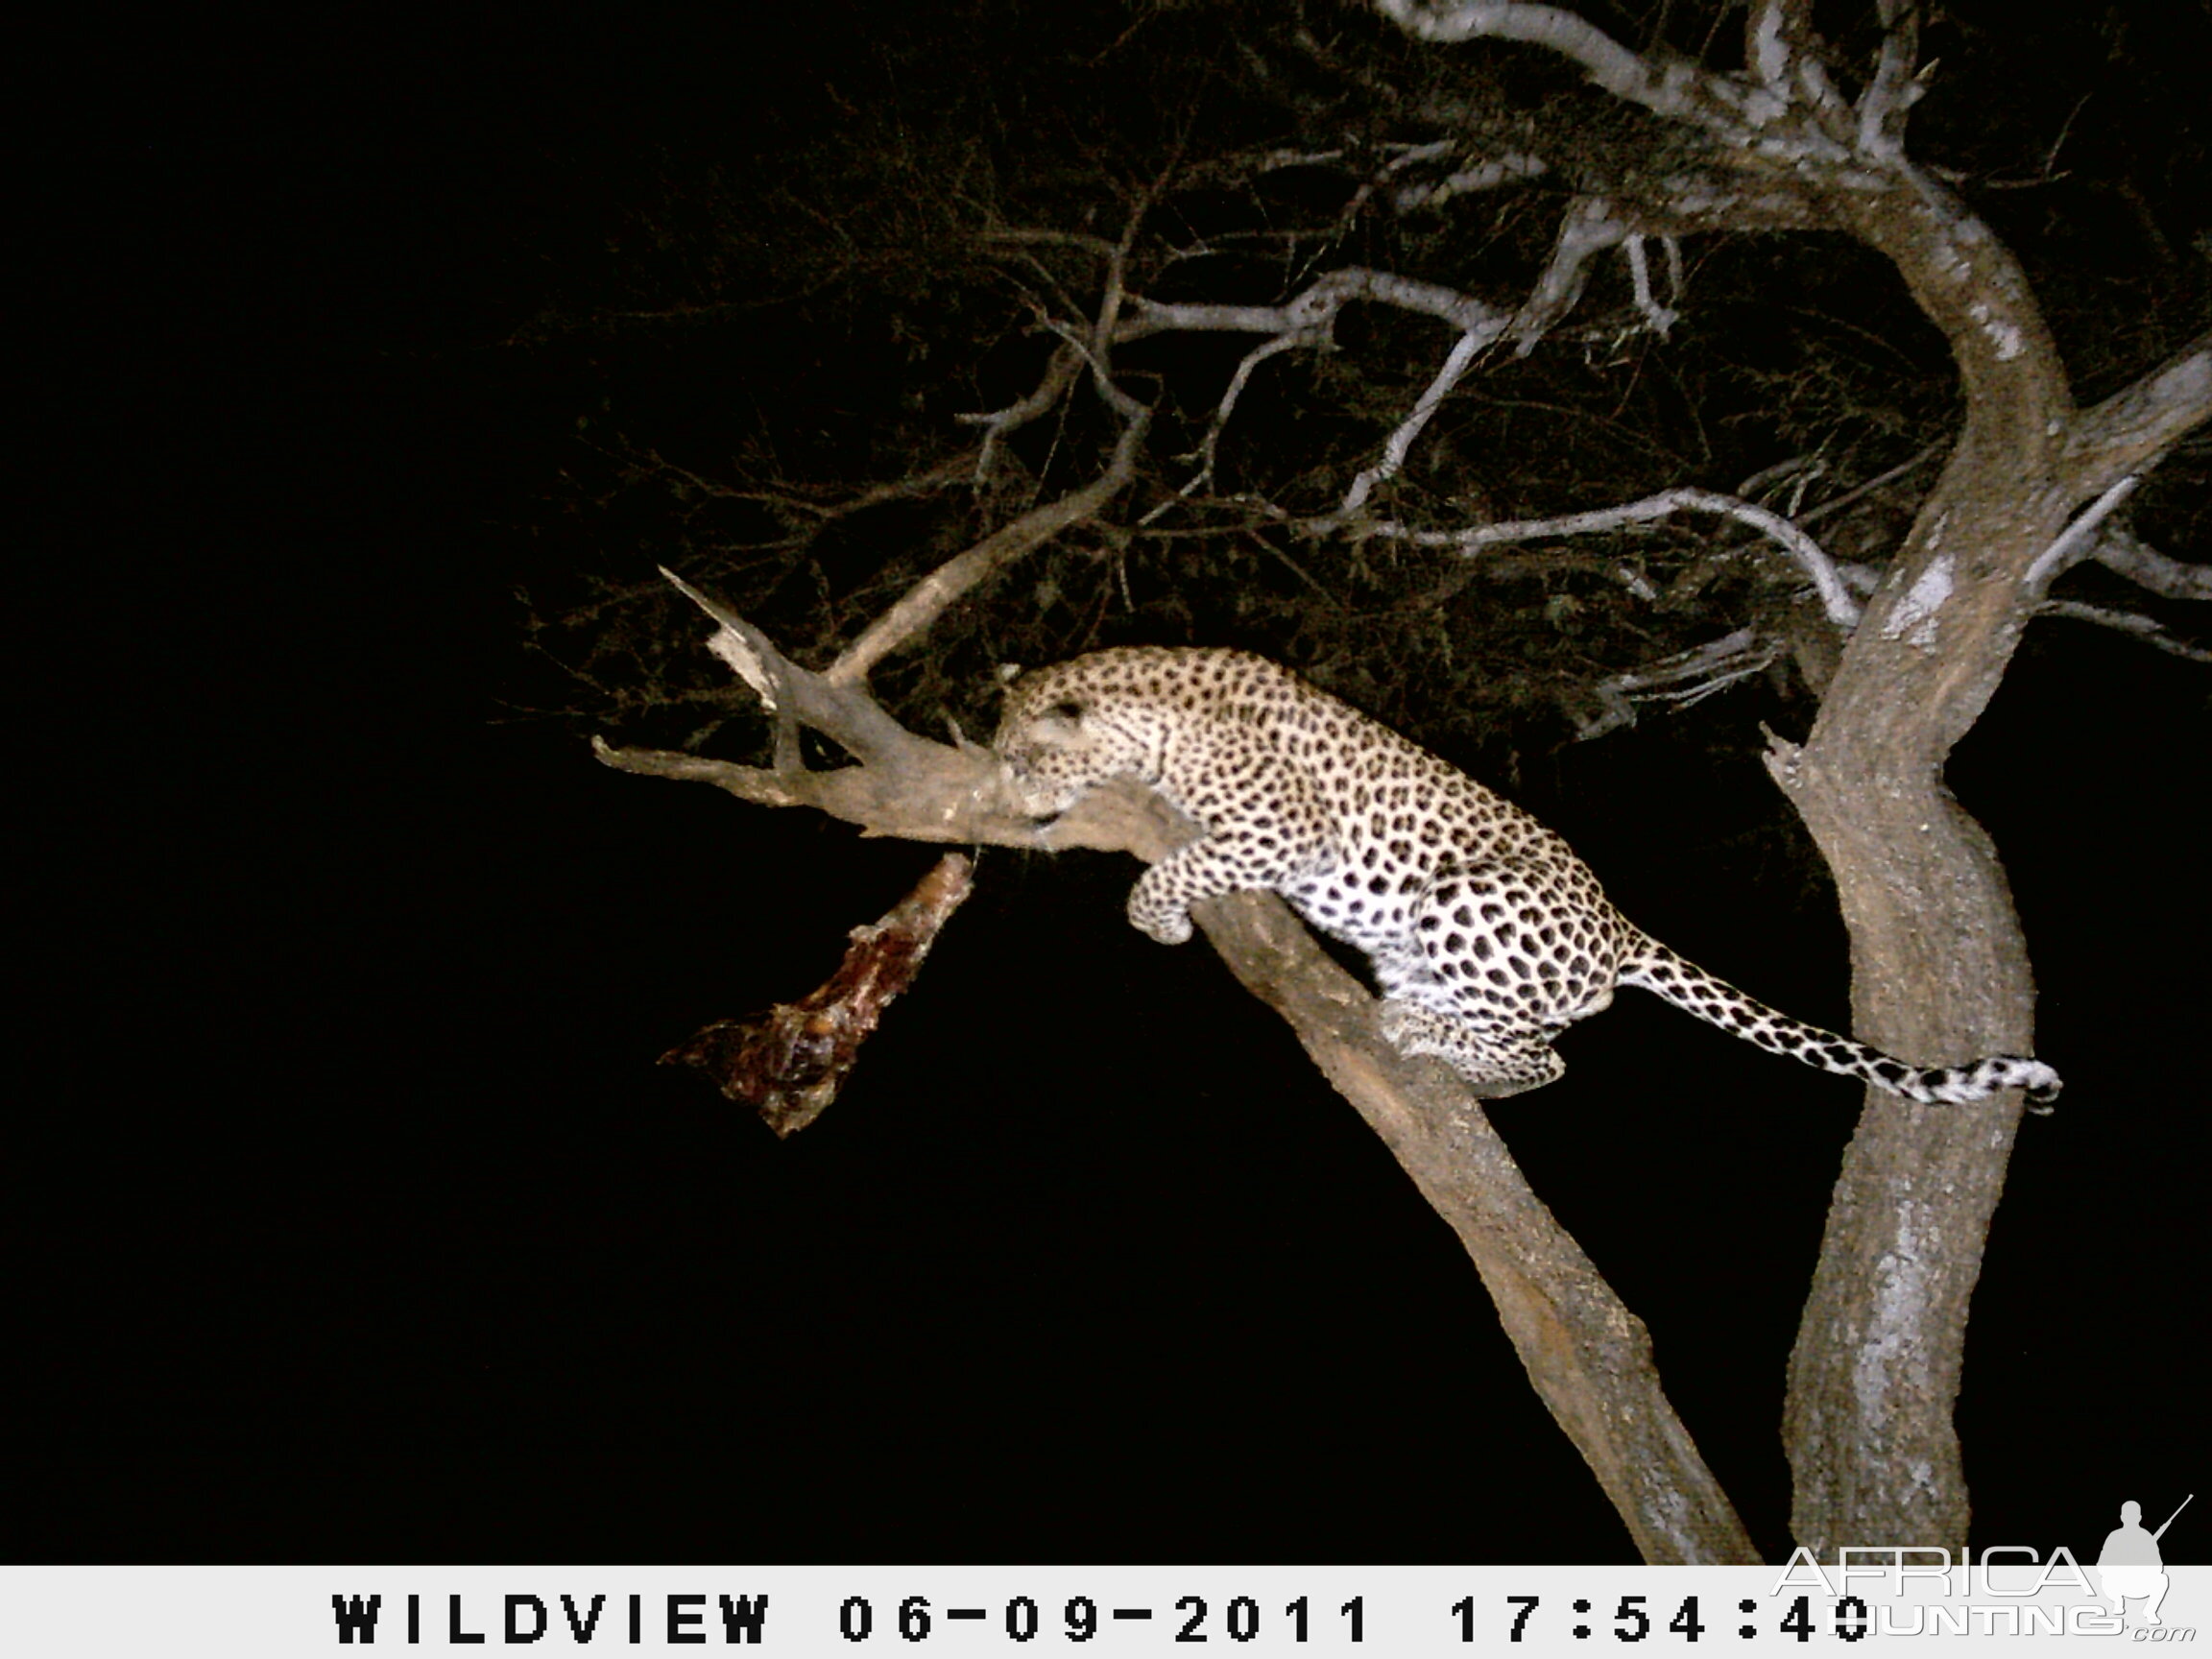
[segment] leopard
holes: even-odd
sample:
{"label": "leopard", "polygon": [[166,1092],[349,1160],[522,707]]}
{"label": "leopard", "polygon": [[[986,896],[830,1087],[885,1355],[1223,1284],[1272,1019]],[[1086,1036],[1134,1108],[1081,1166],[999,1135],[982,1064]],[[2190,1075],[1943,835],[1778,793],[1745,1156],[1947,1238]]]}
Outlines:
{"label": "leopard", "polygon": [[1166,799],[1204,831],[1144,871],[1128,897],[1127,919],[1151,939],[1173,946],[1192,937],[1191,905],[1238,891],[1275,891],[1310,926],[1364,953],[1381,993],[1380,1031],[1401,1055],[1442,1059],[1483,1099],[1509,1096],[1554,1082],[1566,1068],[1553,1044],[1566,1027],[1610,1007],[1619,985],[1636,986],[1756,1046],[1923,1105],[1973,1103],[2020,1089],[2032,1110],[2046,1111],[2062,1085],[2056,1070],[2034,1058],[2005,1055],[1925,1069],[1776,1011],[1694,964],[1630,923],[1609,901],[1595,875],[1556,832],[1442,758],[1264,657],[1235,649],[1137,646],[1103,649],[1012,678],[992,747],[1003,786],[1024,820],[1047,826],[1097,786],[1130,778]]}

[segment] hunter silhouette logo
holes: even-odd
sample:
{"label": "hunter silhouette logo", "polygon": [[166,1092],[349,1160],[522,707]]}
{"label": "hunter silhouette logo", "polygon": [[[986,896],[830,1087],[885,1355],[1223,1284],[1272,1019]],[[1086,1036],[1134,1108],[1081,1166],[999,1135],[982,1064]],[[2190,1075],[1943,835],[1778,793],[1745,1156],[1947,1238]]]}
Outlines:
{"label": "hunter silhouette logo", "polygon": [[2115,1617],[2125,1619],[2128,1599],[2141,1599],[2144,1603],[2142,1618],[2147,1626],[2161,1623],[2156,1611],[2170,1585],[2158,1542],[2195,1495],[2191,1493],[2155,1532],[2148,1532],[2140,1526],[2141,1506],[2133,1501],[2123,1503],[2120,1514],[2122,1525],[2107,1535],[2097,1560],[2099,1576]]}

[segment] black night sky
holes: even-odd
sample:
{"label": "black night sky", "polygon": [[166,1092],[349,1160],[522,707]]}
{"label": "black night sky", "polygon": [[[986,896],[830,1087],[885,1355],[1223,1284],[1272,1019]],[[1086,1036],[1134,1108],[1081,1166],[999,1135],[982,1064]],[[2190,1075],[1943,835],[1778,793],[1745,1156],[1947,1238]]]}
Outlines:
{"label": "black night sky", "polygon": [[[1122,924],[1129,862],[984,854],[979,887],[823,1121],[787,1143],[657,1055],[704,1022],[807,991],[936,854],[596,766],[571,732],[502,719],[533,551],[514,528],[568,459],[593,365],[501,346],[654,149],[709,145],[766,167],[767,113],[807,106],[870,12],[820,4],[777,43],[736,7],[704,20],[357,21],[268,34],[238,21],[103,42],[46,135],[28,330],[54,377],[27,413],[60,454],[32,500],[15,614],[37,658],[19,785],[54,873],[18,888],[26,1066],[5,1154],[16,1287],[15,1556],[38,1560],[1629,1561],[1629,1538],[1526,1384],[1468,1261],[1374,1139],[1203,947],[1163,950]],[[2026,1124],[1978,1293],[1960,1416],[1980,1543],[2093,1548],[2126,1497],[2161,1515],[2203,1481],[2204,1066],[2212,672],[2097,631],[2042,621],[1951,777],[2006,854],[2042,987],[2038,1048],[2068,1079],[2057,1116]],[[1767,1552],[1788,1552],[1782,1372],[1858,1094],[1631,995],[1566,1039],[1567,1079],[1492,1114],[1536,1186],[1653,1332],[1671,1397]],[[1709,968],[1807,1019],[1846,1020],[1845,944],[1832,902],[1768,852],[1775,801],[1751,749],[1719,758],[1660,724],[1530,761],[1517,795],[1573,840],[1635,920]],[[2203,1560],[2202,1532],[2176,1528],[2168,1559]]]}

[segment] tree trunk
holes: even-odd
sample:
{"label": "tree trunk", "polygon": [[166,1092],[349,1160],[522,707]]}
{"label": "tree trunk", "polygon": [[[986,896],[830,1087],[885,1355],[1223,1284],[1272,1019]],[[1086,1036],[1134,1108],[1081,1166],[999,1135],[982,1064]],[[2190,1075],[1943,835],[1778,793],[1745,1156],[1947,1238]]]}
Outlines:
{"label": "tree trunk", "polygon": [[[1827,1560],[1839,1544],[1964,1544],[1970,1510],[1952,1411],[1960,1388],[1967,1310],[2021,1114],[2017,1095],[1973,1106],[1921,1107],[1872,1089],[1833,1194],[1823,1244],[1790,1366],[1784,1434],[1793,1473],[1792,1536]],[[1977,1052],[2031,1052],[2032,984],[2026,948],[1999,862],[1985,835],[1929,774],[1915,780],[1883,774],[1863,730],[1832,729],[1802,753],[1777,757],[1776,768],[1835,870],[1852,942],[1855,1028],[1863,1038],[1911,1061],[1931,1063]]]}
{"label": "tree trunk", "polygon": [[[2025,941],[1993,843],[1942,785],[1944,761],[1993,695],[2032,608],[2026,573],[2059,533],[2077,497],[2055,481],[2056,445],[2072,413],[2063,373],[2018,267],[1971,214],[1929,187],[1853,204],[1857,233],[1894,260],[1925,310],[1950,336],[1969,401],[1962,439],[1844,656],[1805,747],[1777,746],[1768,762],[1834,870],[1852,950],[1854,1028],[1862,1038],[1913,1064],[1945,1064],[1987,1052],[2032,1053],[2033,989]],[[1872,1090],[1834,1193],[1822,1248],[1790,1368],[1784,1440],[1794,1471],[1793,1536],[1825,1559],[1841,1544],[1964,1545],[1970,1511],[1952,1410],[1960,1388],[1967,1310],[2022,1109],[2016,1094],[1973,1107],[1920,1107]]]}

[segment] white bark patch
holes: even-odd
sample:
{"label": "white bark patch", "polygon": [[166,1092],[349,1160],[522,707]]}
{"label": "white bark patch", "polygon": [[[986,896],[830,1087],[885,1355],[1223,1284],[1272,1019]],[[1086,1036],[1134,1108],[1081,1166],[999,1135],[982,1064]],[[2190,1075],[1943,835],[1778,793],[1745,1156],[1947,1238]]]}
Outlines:
{"label": "white bark patch", "polygon": [[2011,323],[1994,318],[1986,305],[1978,301],[1969,307],[1969,316],[1993,344],[1999,361],[2009,361],[2019,355],[2024,348],[2021,330]]}
{"label": "white bark patch", "polygon": [[1769,7],[1763,12],[1755,27],[1753,55],[1759,79],[1769,86],[1780,84],[1787,72],[1790,55],[1788,43],[1782,34],[1780,8]]}
{"label": "white bark patch", "polygon": [[1698,1560],[1699,1538],[1687,1495],[1671,1483],[1665,1483],[1647,1479],[1645,1483],[1649,1515],[1658,1529],[1674,1547],[1681,1560]]}
{"label": "white bark patch", "polygon": [[1945,552],[1933,560],[1883,623],[1883,635],[1889,639],[1901,638],[1918,647],[1932,647],[1936,640],[1936,613],[1955,590],[1955,567],[1952,556]]}
{"label": "white bark patch", "polygon": [[1878,1432],[1887,1421],[1893,1375],[1907,1362],[1917,1370],[1926,1346],[1920,1319],[1927,1303],[1929,1274],[1921,1254],[1914,1223],[1915,1204],[1909,1198],[1900,1198],[1895,1246],[1881,1259],[1870,1318],[1854,1364],[1853,1390],[1862,1422]]}

